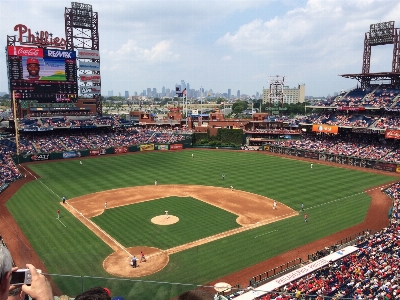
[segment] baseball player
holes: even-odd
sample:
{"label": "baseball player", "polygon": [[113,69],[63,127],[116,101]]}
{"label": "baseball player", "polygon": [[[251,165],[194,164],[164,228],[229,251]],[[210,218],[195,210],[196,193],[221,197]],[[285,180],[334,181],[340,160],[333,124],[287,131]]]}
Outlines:
{"label": "baseball player", "polygon": [[230,189],[232,192],[233,190],[233,186],[231,184]]}
{"label": "baseball player", "polygon": [[169,218],[168,211],[167,209],[165,212],[165,216],[167,220]]}
{"label": "baseball player", "polygon": [[104,210],[108,209],[107,208],[107,202],[105,202],[104,206]]}
{"label": "baseball player", "polygon": [[275,200],[274,199],[273,208],[275,211],[277,208],[277,204]]}
{"label": "baseball player", "polygon": [[148,261],[147,260],[145,257],[144,253],[143,252],[142,250],[141,252],[141,260],[139,261],[144,262]]}
{"label": "baseball player", "polygon": [[57,212],[57,216],[59,216],[56,218],[60,219],[60,210],[58,208]]}

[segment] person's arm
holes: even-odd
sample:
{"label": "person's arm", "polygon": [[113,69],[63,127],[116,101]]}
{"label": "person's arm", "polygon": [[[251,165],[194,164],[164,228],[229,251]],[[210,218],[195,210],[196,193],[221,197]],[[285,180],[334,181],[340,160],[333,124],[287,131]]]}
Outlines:
{"label": "person's arm", "polygon": [[52,291],[50,284],[45,276],[39,273],[34,266],[30,264],[26,264],[26,267],[29,268],[31,274],[32,282],[30,286],[29,286],[25,284],[22,286],[22,290],[32,298],[36,300],[52,300],[54,299]]}

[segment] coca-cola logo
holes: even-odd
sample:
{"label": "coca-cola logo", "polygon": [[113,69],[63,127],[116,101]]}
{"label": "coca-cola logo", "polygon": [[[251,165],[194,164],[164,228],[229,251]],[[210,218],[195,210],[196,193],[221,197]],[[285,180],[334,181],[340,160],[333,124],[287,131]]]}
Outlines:
{"label": "coca-cola logo", "polygon": [[400,131],[396,130],[390,130],[386,132],[386,138],[400,139]]}
{"label": "coca-cola logo", "polygon": [[25,48],[19,48],[17,51],[17,55],[20,56],[39,56],[39,49],[32,48],[28,48],[24,49]]}

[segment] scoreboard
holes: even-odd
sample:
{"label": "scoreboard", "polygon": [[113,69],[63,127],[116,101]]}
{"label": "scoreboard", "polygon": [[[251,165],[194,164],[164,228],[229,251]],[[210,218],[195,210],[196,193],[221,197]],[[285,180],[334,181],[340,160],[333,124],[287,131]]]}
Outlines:
{"label": "scoreboard", "polygon": [[67,102],[76,102],[78,95],[77,74],[76,55],[75,51],[27,47],[15,46],[8,46],[7,50],[8,54],[8,68],[10,88],[11,93],[15,91],[15,98],[22,100],[36,100],[40,103]]}

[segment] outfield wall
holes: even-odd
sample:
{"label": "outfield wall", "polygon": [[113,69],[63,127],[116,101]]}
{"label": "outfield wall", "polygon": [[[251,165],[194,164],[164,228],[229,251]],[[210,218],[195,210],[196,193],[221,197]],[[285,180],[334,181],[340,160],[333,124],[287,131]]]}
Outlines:
{"label": "outfield wall", "polygon": [[18,156],[14,156],[13,159],[16,164],[27,162],[38,161],[42,161],[59,159],[80,158],[78,157],[96,156],[114,154],[120,154],[132,152],[147,151],[158,151],[179,150],[187,148],[191,146],[190,142],[184,140],[184,142],[173,144],[153,144],[153,143],[137,145],[105,148],[94,149],[90,149],[75,151],[54,152],[50,153],[30,154],[22,154]]}

